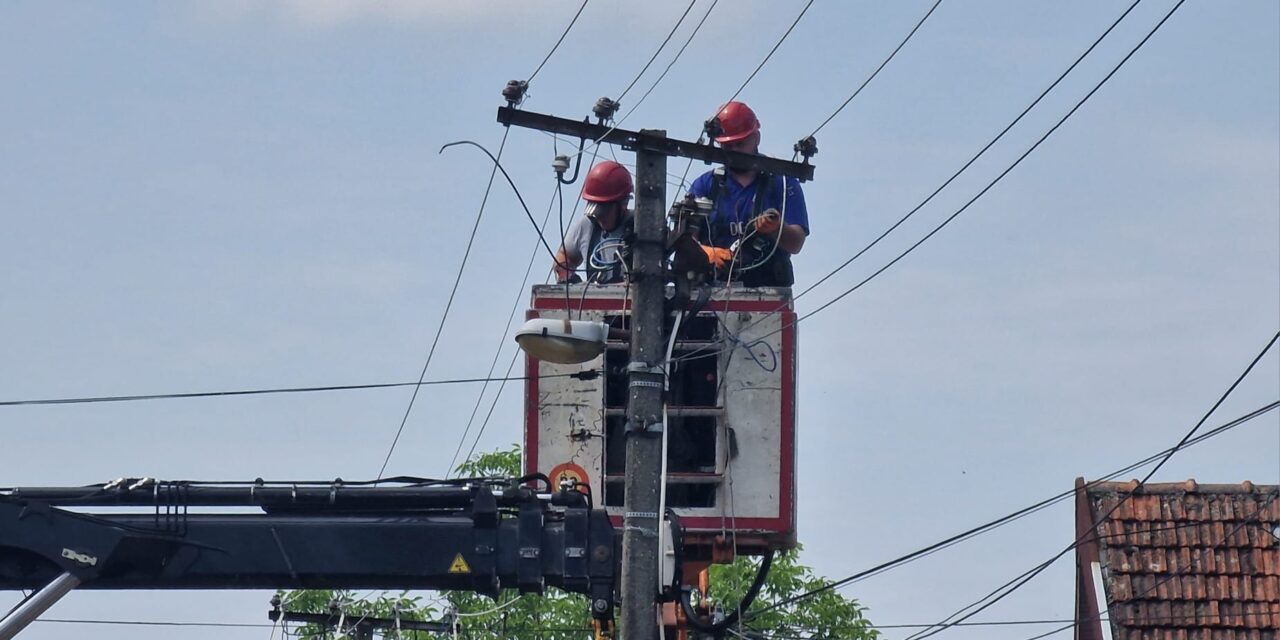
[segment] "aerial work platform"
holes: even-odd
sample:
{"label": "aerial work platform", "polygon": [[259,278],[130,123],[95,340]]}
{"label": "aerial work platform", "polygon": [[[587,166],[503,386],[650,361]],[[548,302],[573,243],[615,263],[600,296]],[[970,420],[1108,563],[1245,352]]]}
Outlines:
{"label": "aerial work platform", "polygon": [[[695,314],[683,317],[667,370],[666,417],[669,433],[666,503],[685,530],[686,559],[709,557],[712,547],[725,547],[743,554],[795,546],[796,352],[795,316],[789,288],[718,287]],[[559,285],[535,285],[528,317],[600,321],[609,325],[611,336],[602,355],[584,364],[555,364],[528,357],[525,396],[525,472],[548,474],[554,485],[568,478],[586,486],[598,505],[604,505],[616,525],[622,523],[630,314],[629,288],[624,285]],[[562,375],[596,369],[602,374],[585,380]]]}

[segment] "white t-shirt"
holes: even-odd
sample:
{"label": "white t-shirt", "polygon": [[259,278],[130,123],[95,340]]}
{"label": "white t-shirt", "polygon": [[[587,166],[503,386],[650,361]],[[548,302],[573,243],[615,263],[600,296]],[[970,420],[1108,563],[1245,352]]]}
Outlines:
{"label": "white t-shirt", "polygon": [[629,214],[611,231],[607,232],[597,227],[591,219],[585,216],[580,217],[566,230],[564,242],[567,257],[580,261],[589,274],[603,273],[592,280],[602,282],[612,282],[620,280],[623,274],[623,267],[619,252],[623,245],[622,240],[629,231],[627,221]]}

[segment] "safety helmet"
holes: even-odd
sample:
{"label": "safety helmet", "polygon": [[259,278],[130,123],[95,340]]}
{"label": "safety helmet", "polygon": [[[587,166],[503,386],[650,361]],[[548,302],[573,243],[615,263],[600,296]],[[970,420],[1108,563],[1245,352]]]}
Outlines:
{"label": "safety helmet", "polygon": [[623,165],[613,161],[603,161],[591,168],[585,180],[582,195],[583,199],[592,202],[609,202],[621,199],[631,194],[633,190],[633,185],[630,173]]}
{"label": "safety helmet", "polygon": [[741,140],[760,130],[760,124],[754,112],[745,103],[733,101],[722,106],[716,115],[720,122],[721,133],[714,139],[720,143],[727,143]]}

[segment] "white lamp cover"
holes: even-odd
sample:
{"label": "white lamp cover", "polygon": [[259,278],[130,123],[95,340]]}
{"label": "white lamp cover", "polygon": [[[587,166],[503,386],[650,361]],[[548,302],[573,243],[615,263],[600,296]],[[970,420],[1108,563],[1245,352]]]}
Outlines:
{"label": "white lamp cover", "polygon": [[531,357],[548,362],[563,364],[583,363],[592,360],[603,352],[609,327],[604,322],[561,319],[538,318],[527,321],[515,334],[515,338],[521,348]]}

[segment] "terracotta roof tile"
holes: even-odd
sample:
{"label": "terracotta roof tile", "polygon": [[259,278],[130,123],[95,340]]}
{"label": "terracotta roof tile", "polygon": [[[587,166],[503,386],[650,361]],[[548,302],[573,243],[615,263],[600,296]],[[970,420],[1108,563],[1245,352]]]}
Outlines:
{"label": "terracotta roof tile", "polygon": [[1237,485],[1205,485],[1193,481],[1142,486],[1134,494],[1137,482],[1097,484],[1086,489],[1089,510],[1096,527],[1096,557],[1101,564],[1111,630],[1115,640],[1280,640],[1280,541],[1274,533],[1280,521],[1280,487],[1244,483]]}

